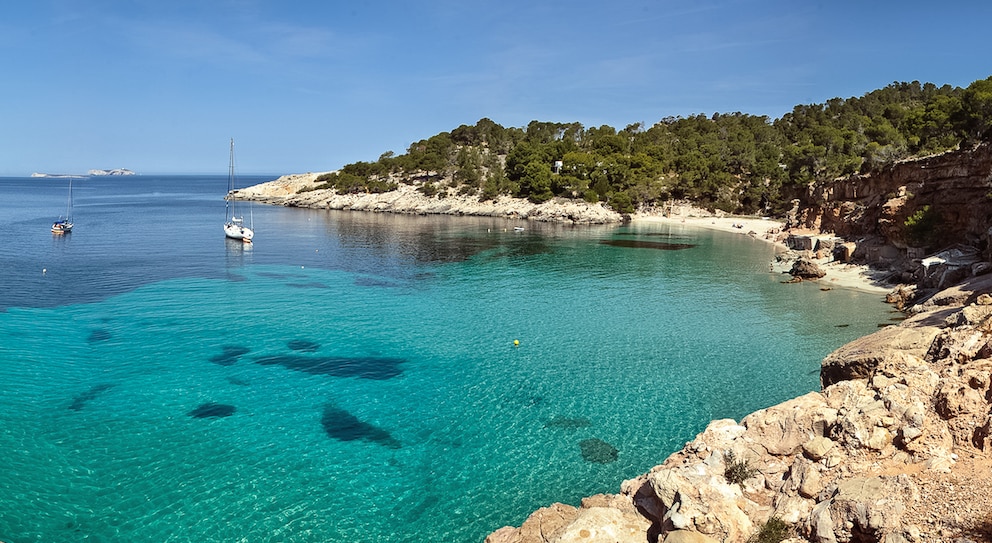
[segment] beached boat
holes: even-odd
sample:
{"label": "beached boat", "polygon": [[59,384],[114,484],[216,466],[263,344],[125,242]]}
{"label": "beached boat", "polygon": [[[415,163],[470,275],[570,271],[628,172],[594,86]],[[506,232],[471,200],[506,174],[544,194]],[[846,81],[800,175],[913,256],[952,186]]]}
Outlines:
{"label": "beached boat", "polygon": [[234,159],[234,143],[232,138],[230,144],[230,155],[229,174],[228,193],[226,197],[226,217],[224,227],[225,237],[233,239],[240,240],[246,243],[251,243],[254,234],[250,206],[249,209],[249,220],[246,226],[243,214],[239,214],[239,210],[240,204],[233,194],[236,189]]}
{"label": "beached boat", "polygon": [[63,234],[71,232],[74,225],[72,221],[72,179],[70,176],[69,180],[67,205],[65,217],[61,216],[52,224],[51,231],[56,234]]}

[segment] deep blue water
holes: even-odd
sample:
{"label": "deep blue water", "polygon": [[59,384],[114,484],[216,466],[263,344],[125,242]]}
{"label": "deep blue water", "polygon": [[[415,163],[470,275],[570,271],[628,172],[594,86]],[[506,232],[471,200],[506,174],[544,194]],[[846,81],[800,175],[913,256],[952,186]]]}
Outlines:
{"label": "deep blue water", "polygon": [[66,180],[0,178],[0,445],[5,457],[0,482],[0,539],[6,543],[80,541],[321,541],[478,541],[505,524],[519,525],[531,511],[556,501],[576,504],[584,496],[618,491],[621,481],[646,472],[716,418],[735,418],[817,388],[819,362],[829,351],[886,323],[894,315],[877,295],[841,290],[822,291],[814,284],[787,285],[767,269],[775,249],[745,236],[656,224],[578,227],[512,222],[486,218],[404,216],[253,206],[256,242],[250,247],[223,238],[225,177],[138,176],[78,179],[73,184],[75,230],[56,237],[47,228],[65,208]]}

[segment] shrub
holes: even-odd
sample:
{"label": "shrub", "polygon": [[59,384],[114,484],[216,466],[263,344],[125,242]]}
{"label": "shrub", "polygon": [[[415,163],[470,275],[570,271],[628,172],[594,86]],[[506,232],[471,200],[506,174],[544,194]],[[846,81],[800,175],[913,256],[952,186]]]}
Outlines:
{"label": "shrub", "polygon": [[908,241],[920,245],[928,245],[936,239],[937,235],[936,229],[940,223],[940,216],[938,212],[929,205],[924,205],[906,219],[904,223],[906,234]]}
{"label": "shrub", "polygon": [[433,197],[437,195],[440,189],[436,184],[427,182],[421,185],[417,190],[423,194],[428,197]]}
{"label": "shrub", "polygon": [[738,460],[732,450],[725,453],[725,469],[724,476],[728,483],[739,485],[743,489],[743,482],[759,473],[757,469],[750,466],[749,462],[745,459]]}
{"label": "shrub", "polygon": [[776,517],[771,517],[759,530],[759,531],[748,539],[748,543],[779,543],[792,535],[792,527],[784,521]]}

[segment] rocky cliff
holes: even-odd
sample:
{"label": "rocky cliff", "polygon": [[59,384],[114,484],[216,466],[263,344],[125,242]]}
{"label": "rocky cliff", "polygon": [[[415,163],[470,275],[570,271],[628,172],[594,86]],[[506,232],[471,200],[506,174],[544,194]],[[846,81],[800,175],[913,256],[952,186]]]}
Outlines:
{"label": "rocky cliff", "polygon": [[[990,259],[990,220],[992,216],[992,143],[983,143],[975,147],[923,158],[898,162],[880,171],[811,185],[803,196],[795,201],[795,207],[787,221],[787,228],[794,232],[803,231],[834,234],[857,246],[849,258],[899,273],[901,282],[919,284],[928,288],[943,288],[970,274],[970,269],[945,276],[946,269],[968,267]],[[949,266],[934,268],[933,264],[947,264],[950,259]],[[938,256],[938,260],[926,261],[927,256]]]}

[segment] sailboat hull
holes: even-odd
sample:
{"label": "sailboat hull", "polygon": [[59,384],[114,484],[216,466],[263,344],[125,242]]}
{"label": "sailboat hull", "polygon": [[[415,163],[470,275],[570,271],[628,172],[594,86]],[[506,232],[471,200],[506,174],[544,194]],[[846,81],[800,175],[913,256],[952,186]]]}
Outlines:
{"label": "sailboat hull", "polygon": [[245,241],[251,241],[254,234],[252,229],[236,223],[229,222],[224,225],[225,236],[229,238]]}
{"label": "sailboat hull", "polygon": [[69,222],[62,222],[53,224],[51,231],[56,234],[61,234],[70,233],[72,229],[73,224]]}

